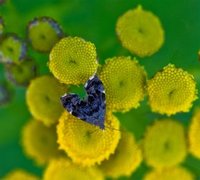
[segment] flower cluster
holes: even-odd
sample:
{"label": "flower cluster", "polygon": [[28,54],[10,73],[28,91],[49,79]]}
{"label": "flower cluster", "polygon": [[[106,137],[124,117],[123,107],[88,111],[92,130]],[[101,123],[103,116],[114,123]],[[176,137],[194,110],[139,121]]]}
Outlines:
{"label": "flower cluster", "polygon": [[[90,168],[97,164],[102,164],[99,167],[104,176],[117,177],[124,175],[129,175],[136,170],[142,160],[142,154],[132,134],[127,132],[124,133],[123,138],[120,139],[121,135],[119,120],[111,113],[115,111],[125,111],[138,106],[139,102],[143,99],[145,92],[146,75],[145,71],[136,60],[133,60],[129,57],[116,57],[108,59],[106,64],[98,68],[99,65],[97,61],[96,48],[93,44],[78,37],[66,37],[62,39],[55,45],[50,53],[49,68],[54,75],[60,82],[69,85],[67,86],[83,83],[96,72],[99,77],[102,81],[104,85],[106,94],[106,104],[105,129],[103,130],[98,127],[85,122],[72,115],[67,111],[63,113],[59,120],[57,127],[58,143],[61,149],[65,151],[74,164],[81,166],[79,167]],[[114,161],[117,161],[115,168],[120,168],[126,153],[133,157],[124,165],[120,172],[113,169],[113,173],[108,173],[104,170],[106,166]],[[129,90],[129,98],[124,99],[126,91]],[[119,72],[116,78],[112,72]],[[136,85],[132,85],[132,81],[136,81]],[[130,140],[126,141],[125,137],[130,138]],[[127,149],[123,150],[127,145]]]}
{"label": "flower cluster", "polygon": [[[53,47],[50,53],[50,59],[48,64],[51,71],[56,78],[50,75],[39,76],[31,81],[26,92],[26,100],[33,119],[26,124],[22,132],[22,146],[26,155],[31,158],[40,166],[47,166],[44,175],[44,179],[56,179],[60,177],[76,178],[81,177],[87,179],[94,177],[97,179],[103,179],[107,176],[111,177],[130,176],[139,166],[143,159],[141,149],[135,140],[134,135],[126,131],[121,133],[120,123],[118,119],[113,113],[115,111],[127,111],[133,108],[137,108],[140,102],[145,96],[146,73],[136,60],[129,57],[118,57],[110,58],[105,65],[100,68],[97,60],[96,49],[93,44],[78,37],[64,37]],[[82,83],[95,73],[95,71],[105,85],[107,104],[104,126],[105,125],[104,131],[97,126],[84,122],[63,109],[60,102],[60,97],[64,94],[70,91],[71,84],[76,85]],[[117,79],[112,75],[111,71],[118,72],[119,75]],[[125,93],[129,89],[129,98],[124,99]],[[68,171],[64,171],[61,167],[68,167]],[[125,159],[127,159],[123,166],[121,165]],[[112,168],[111,163],[117,164]],[[132,86],[132,80],[136,83]],[[84,62],[87,57],[88,62]],[[118,101],[123,101],[123,105]],[[121,94],[124,96],[116,97]],[[116,96],[112,97],[115,92]],[[110,171],[105,170],[110,168]]]}
{"label": "flower cluster", "polygon": [[37,73],[37,69],[36,62],[31,58],[27,56],[27,45],[23,39],[19,38],[16,34],[10,33],[6,33],[8,34],[3,34],[1,39],[0,42],[0,61],[4,66],[5,71],[6,79],[15,85],[23,86],[27,86],[29,84],[30,80],[36,77]]}
{"label": "flower cluster", "polygon": [[[26,92],[26,102],[32,117],[23,128],[21,141],[24,152],[27,156],[35,161],[37,165],[45,167],[43,175],[43,180],[88,179],[102,180],[107,177],[116,178],[123,176],[130,177],[137,169],[143,161],[153,169],[144,176],[144,180],[180,179],[191,180],[195,177],[185,168],[180,165],[185,159],[188,152],[200,159],[200,140],[199,136],[200,126],[200,110],[194,115],[188,132],[189,148],[187,146],[186,131],[180,122],[170,117],[154,121],[146,130],[143,137],[139,143],[133,133],[123,128],[115,112],[126,112],[132,109],[136,110],[146,95],[148,100],[151,111],[169,116],[182,112],[188,112],[197,98],[197,90],[195,81],[192,75],[170,63],[164,67],[151,78],[147,80],[147,74],[144,67],[134,58],[127,56],[119,56],[107,58],[101,66],[98,61],[96,49],[94,44],[79,37],[65,36],[60,26],[54,19],[46,17],[38,17],[29,22],[27,29],[28,41],[32,48],[40,53],[49,52],[48,68],[52,74],[36,76],[34,60],[27,57],[27,44],[17,36],[12,34],[4,34],[4,24],[0,17],[0,62],[5,65],[7,78],[16,84],[28,86]],[[136,8],[128,11],[118,19],[116,26],[117,35],[123,47],[135,55],[142,57],[153,55],[159,50],[164,42],[164,31],[158,17],[151,12],[144,10],[141,5]],[[80,119],[72,112],[68,112],[62,106],[60,99],[65,93],[73,93],[73,86],[78,86],[83,84],[94,75],[98,76],[102,82],[105,89],[106,109],[104,129]],[[16,170],[4,177],[8,179],[39,179],[33,175],[21,170]],[[0,104],[7,100],[8,95],[6,86],[0,85]]]}
{"label": "flower cluster", "polygon": [[[14,85],[21,86],[28,86],[31,80],[35,78],[39,73],[38,66],[36,62],[33,58],[29,56],[28,52],[28,48],[32,47],[35,50],[41,52],[49,52],[56,42],[58,42],[60,38],[64,36],[62,29],[57,22],[53,19],[49,17],[39,17],[35,18],[29,22],[26,30],[27,36],[27,40],[23,39],[14,33],[6,32],[4,26],[4,21],[2,17],[0,17],[0,63],[4,65],[5,73],[6,80],[10,82]],[[9,90],[5,93],[9,94]],[[10,102],[8,100],[3,102]]]}

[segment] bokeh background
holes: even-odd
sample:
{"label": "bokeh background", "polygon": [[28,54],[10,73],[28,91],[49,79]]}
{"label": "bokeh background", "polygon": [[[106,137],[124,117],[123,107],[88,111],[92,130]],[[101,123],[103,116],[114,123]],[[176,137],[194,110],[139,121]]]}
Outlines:
{"label": "bokeh background", "polygon": [[[165,65],[172,63],[194,75],[199,91],[200,83],[200,62],[198,59],[198,51],[200,48],[200,0],[164,0],[160,1],[156,0],[73,0],[36,0],[32,1],[26,0],[11,0],[0,6],[0,14],[3,18],[6,26],[5,31],[17,33],[21,38],[26,38],[26,28],[28,21],[37,16],[49,16],[57,20],[61,25],[67,35],[75,36],[79,36],[87,40],[93,42],[96,46],[99,60],[102,65],[106,58],[121,55],[131,55],[128,51],[123,48],[117,38],[115,31],[115,25],[118,17],[128,10],[135,7],[140,4],[147,10],[151,11],[159,17],[165,30],[165,41],[163,47],[153,56],[146,58],[138,58],[140,64],[144,66],[150,78]],[[36,166],[32,160],[26,158],[20,145],[21,131],[24,124],[29,120],[31,116],[26,105],[25,98],[25,94],[26,88],[18,87],[13,86],[13,98],[9,104],[0,107],[0,178],[11,170],[17,168],[22,168],[34,173],[41,175],[43,169]],[[124,114],[116,113],[120,120],[121,124],[134,133],[138,140],[142,138],[146,128],[153,120],[163,118],[164,116],[151,112],[146,98],[138,109],[134,109]],[[39,69],[39,75],[50,73],[47,66],[48,54],[41,54],[29,49],[29,53],[37,62]],[[188,154],[186,161],[182,165],[186,167],[200,178],[200,161]],[[199,99],[198,99],[189,113],[180,113],[172,117],[182,122],[187,127],[194,108],[200,106]],[[144,162],[130,178],[140,180],[148,169]],[[4,82],[5,78],[3,67],[0,63],[0,80]]]}

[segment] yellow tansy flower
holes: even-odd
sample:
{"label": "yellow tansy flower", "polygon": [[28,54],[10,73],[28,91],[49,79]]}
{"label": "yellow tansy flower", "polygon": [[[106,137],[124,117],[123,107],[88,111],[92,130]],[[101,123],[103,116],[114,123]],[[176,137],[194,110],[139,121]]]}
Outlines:
{"label": "yellow tansy flower", "polygon": [[2,17],[0,17],[0,39],[2,34],[3,34],[4,28],[4,23]]}
{"label": "yellow tansy flower", "polygon": [[162,114],[172,115],[177,113],[178,112],[188,112],[191,107],[194,100],[197,99],[197,95],[196,84],[194,80],[192,75],[185,71],[180,68],[176,68],[174,65],[170,64],[165,67],[164,67],[162,71],[157,72],[155,76],[150,80],[148,81],[147,86],[148,93],[149,97],[149,103],[151,107],[152,111]]}
{"label": "yellow tansy flower", "polygon": [[27,33],[28,39],[34,49],[43,52],[49,52],[56,42],[58,42],[61,37],[63,37],[64,34],[61,28],[57,22],[53,19],[49,17],[37,17],[30,21],[27,29]]}
{"label": "yellow tansy flower", "polygon": [[163,119],[165,120],[155,121],[155,122],[152,126],[148,127],[148,128],[145,135],[143,144],[144,152],[144,157],[148,165],[158,168],[174,166],[175,165],[182,162],[185,158],[187,153],[186,140],[184,129],[184,128],[179,122],[169,119]]}
{"label": "yellow tansy flower", "polygon": [[72,158],[73,162],[80,164],[84,166],[90,166],[96,164],[94,163],[99,163],[105,159],[108,159],[111,154],[114,153],[120,138],[119,123],[118,119],[113,115],[111,113],[107,113],[105,121],[105,130],[103,130],[98,127],[85,122],[68,113],[69,112],[64,112],[59,121],[58,128],[57,126],[58,141],[61,150],[62,149]]}
{"label": "yellow tansy flower", "polygon": [[197,109],[192,119],[192,121],[189,128],[189,149],[191,154],[200,159],[200,109]]}
{"label": "yellow tansy flower", "polygon": [[37,66],[35,60],[34,60],[30,58],[26,58],[26,59],[19,64],[20,65],[14,64],[6,64],[5,69],[7,79],[12,82],[12,83],[16,85],[27,86],[30,82],[31,80],[37,76]]}
{"label": "yellow tansy flower", "polygon": [[102,81],[104,85],[106,93],[106,97],[107,107],[113,111],[127,111],[131,109],[129,108],[135,108],[139,106],[139,102],[144,99],[145,89],[144,89],[146,82],[146,74],[143,68],[143,67],[140,66],[136,60],[133,60],[129,57],[113,57],[115,58],[110,58],[106,60],[106,64],[101,68],[100,74],[100,78]]}
{"label": "yellow tansy flower", "polygon": [[50,70],[53,74],[60,82],[68,84],[75,84],[73,85],[81,84],[85,83],[89,78],[91,76],[96,72],[98,66],[96,50],[95,46],[93,43],[85,41],[84,39],[77,37],[67,37],[62,39],[55,45],[50,53],[49,68]]}
{"label": "yellow tansy flower", "polygon": [[123,46],[128,49],[131,53],[135,54],[141,57],[148,56],[149,56],[157,52],[162,45],[164,41],[164,32],[162,26],[158,17],[151,12],[149,11],[143,10],[142,6],[140,5],[136,8],[128,11],[119,18],[117,22],[116,29],[117,34]]}
{"label": "yellow tansy flower", "polygon": [[44,124],[48,126],[53,124],[57,122],[63,110],[63,108],[60,101],[60,97],[66,92],[66,88],[56,80],[53,76],[47,75],[46,76],[42,76],[32,80],[26,92],[26,98],[29,109],[34,118],[43,122]]}
{"label": "yellow tansy flower", "polygon": [[193,180],[195,179],[193,175],[186,169],[182,167],[170,167],[172,168],[157,169],[156,171],[156,169],[152,171],[145,175],[144,180]]}
{"label": "yellow tansy flower", "polygon": [[86,180],[102,180],[104,179],[102,174],[98,169],[94,167],[84,168],[79,166],[75,164],[70,162],[70,160],[64,159],[56,159],[58,160],[53,160],[48,166],[44,173],[44,180],[79,180],[77,179]]}
{"label": "yellow tansy flower", "polygon": [[22,145],[24,149],[26,155],[32,158],[36,161],[38,165],[43,165],[47,163],[53,158],[59,157],[63,154],[62,153],[58,148],[57,139],[56,129],[54,126],[50,127],[49,128],[45,126],[40,122],[35,120],[30,120],[25,126],[22,132]]}
{"label": "yellow tansy flower", "polygon": [[111,178],[116,178],[120,176],[129,176],[137,169],[140,164],[142,160],[142,154],[141,150],[137,144],[136,144],[134,136],[129,132],[125,131],[123,132],[122,133],[122,137],[120,140],[116,150],[115,149],[115,153],[112,155],[111,155],[109,159],[102,162],[100,166],[100,168],[106,176],[113,177]]}
{"label": "yellow tansy flower", "polygon": [[15,34],[6,34],[1,38],[0,45],[0,62],[3,63],[12,64],[10,63],[19,64],[24,60],[26,56],[27,52],[27,47],[25,42]]}
{"label": "yellow tansy flower", "polygon": [[40,178],[30,173],[25,171],[26,170],[19,169],[15,169],[17,170],[12,171],[9,173],[4,177],[3,178],[2,180],[40,180]]}

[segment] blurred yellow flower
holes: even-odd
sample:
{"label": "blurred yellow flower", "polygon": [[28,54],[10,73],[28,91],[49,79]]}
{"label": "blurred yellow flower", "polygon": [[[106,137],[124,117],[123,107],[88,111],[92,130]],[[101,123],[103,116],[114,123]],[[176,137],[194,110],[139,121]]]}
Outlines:
{"label": "blurred yellow flower", "polygon": [[170,167],[172,168],[156,169],[150,172],[145,175],[144,180],[193,180],[195,179],[193,175],[185,168],[181,167]]}
{"label": "blurred yellow flower", "polygon": [[32,120],[27,123],[23,129],[22,134],[22,144],[24,151],[26,155],[32,158],[36,161],[38,165],[43,165],[49,162],[52,158],[56,158],[61,156],[63,152],[58,149],[57,138],[56,130],[55,126],[49,127],[49,128],[45,126],[40,122],[35,120]]}
{"label": "blurred yellow flower", "polygon": [[125,131],[122,131],[122,136],[116,149],[114,154],[110,156],[110,158],[109,159],[102,162],[100,166],[100,168],[106,177],[107,176],[114,178],[117,178],[121,176],[130,176],[139,166],[142,160],[142,153],[140,148],[135,141],[134,135],[129,132]]}
{"label": "blurred yellow flower", "polygon": [[191,154],[200,159],[200,109],[197,109],[192,119],[192,121],[189,128],[189,149]]}
{"label": "blurred yellow flower", "polygon": [[0,63],[11,64],[19,64],[25,59],[27,52],[27,47],[25,42],[15,34],[7,34],[1,37],[0,38]]}
{"label": "blurred yellow flower", "polygon": [[170,64],[165,67],[164,67],[162,71],[157,72],[153,78],[147,82],[147,89],[149,97],[149,103],[153,112],[157,112],[161,114],[173,115],[179,112],[187,112],[191,108],[193,101],[197,99],[197,93],[196,84],[194,80],[192,75],[185,71],[180,68],[176,68],[174,65]]}
{"label": "blurred yellow flower", "polygon": [[6,77],[9,81],[15,85],[26,86],[28,86],[31,80],[35,78],[37,76],[38,70],[37,66],[36,61],[30,58],[27,58],[19,64],[7,64],[4,66],[4,70],[6,75]]}
{"label": "blurred yellow flower", "polygon": [[154,124],[147,129],[143,142],[144,154],[144,160],[145,158],[147,164],[156,168],[160,168],[173,166],[182,162],[185,158],[187,153],[186,140],[184,129],[184,127],[178,122],[174,120],[168,119],[162,119],[164,120],[155,121]]}
{"label": "blurred yellow flower", "polygon": [[129,57],[114,57],[106,60],[106,64],[102,66],[102,67],[99,74],[102,81],[104,85],[106,94],[106,98],[107,108],[108,108],[113,111],[127,111],[131,109],[131,108],[135,108],[139,106],[139,102],[144,98],[145,93],[146,77],[146,73],[144,69],[138,63],[135,59],[133,60]]}
{"label": "blurred yellow flower", "polygon": [[2,34],[3,34],[4,30],[4,22],[1,16],[0,19],[0,39]]}
{"label": "blurred yellow flower", "polygon": [[98,169],[94,167],[90,167],[84,168],[77,165],[73,163],[69,160],[62,158],[64,159],[59,159],[51,161],[44,173],[44,180],[84,180],[103,180],[104,178],[102,174]]}
{"label": "blurred yellow flower", "polygon": [[25,171],[26,170],[19,169],[15,169],[17,170],[14,170],[9,173],[4,177],[3,178],[2,180],[40,180],[40,178],[30,173]]}
{"label": "blurred yellow flower", "polygon": [[94,163],[99,163],[105,159],[108,159],[110,155],[114,153],[120,138],[119,123],[118,119],[113,115],[111,113],[107,113],[105,121],[105,130],[103,130],[98,127],[85,122],[68,113],[69,112],[64,112],[60,119],[57,127],[58,141],[61,149],[65,150],[66,153],[72,158],[73,162],[80,164],[83,166],[90,166],[96,164]]}
{"label": "blurred yellow flower", "polygon": [[143,10],[142,6],[140,5],[136,8],[128,11],[120,17],[119,18],[116,25],[116,31],[119,38],[123,46],[128,49],[131,53],[135,54],[141,57],[148,56],[149,56],[157,52],[162,45],[164,41],[164,32],[162,26],[158,17],[151,12],[149,11]]}
{"label": "blurred yellow flower", "polygon": [[27,36],[33,48],[38,51],[43,52],[48,52],[51,50],[55,43],[59,41],[59,40],[64,34],[61,28],[57,22],[53,19],[49,17],[39,17],[35,18],[29,22],[27,30]]}
{"label": "blurred yellow flower", "polygon": [[53,76],[47,75],[46,76],[36,77],[38,78],[32,80],[26,92],[26,98],[29,109],[34,118],[38,120],[43,122],[45,125],[49,126],[55,123],[57,123],[60,116],[63,110],[63,108],[60,102],[60,97],[66,92],[66,88],[56,80]]}
{"label": "blurred yellow flower", "polygon": [[97,59],[96,48],[94,44],[90,42],[88,42],[81,38],[77,37],[68,37],[61,39],[53,48],[50,53],[49,68],[50,70],[53,74],[60,82],[68,84],[73,84],[75,85],[80,84],[84,84],[89,78],[91,76],[96,72],[98,65]]}

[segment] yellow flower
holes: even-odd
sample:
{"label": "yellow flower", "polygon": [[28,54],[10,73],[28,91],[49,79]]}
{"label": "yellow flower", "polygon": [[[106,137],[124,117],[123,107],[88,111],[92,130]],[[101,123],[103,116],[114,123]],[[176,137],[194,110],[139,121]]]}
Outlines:
{"label": "yellow flower", "polygon": [[[3,34],[4,28],[4,22],[1,16],[0,19],[0,36]],[[0,37],[0,38],[1,38],[2,37]]]}
{"label": "yellow flower", "polygon": [[141,5],[140,5],[136,8],[128,11],[119,18],[117,22],[116,29],[117,34],[123,46],[128,49],[131,53],[135,54],[141,57],[148,56],[149,56],[157,52],[162,45],[164,41],[164,32],[162,26],[158,17],[152,13],[153,12],[143,10]]}
{"label": "yellow flower", "polygon": [[147,85],[147,89],[149,97],[149,103],[151,107],[152,111],[162,114],[172,115],[177,113],[178,112],[188,112],[191,107],[194,100],[197,99],[197,95],[196,84],[194,80],[192,75],[185,71],[180,68],[176,68],[174,65],[170,64],[165,67],[164,67],[162,71],[157,72],[155,76],[150,80],[148,81]]}
{"label": "yellow flower", "polygon": [[105,129],[103,130],[98,127],[85,122],[68,113],[69,112],[64,112],[60,119],[57,127],[58,141],[59,145],[61,150],[62,149],[72,158],[73,162],[80,164],[84,166],[90,166],[96,164],[94,163],[99,163],[105,159],[108,159],[110,155],[114,153],[120,138],[119,123],[118,119],[113,115],[111,113],[107,113],[105,121]]}
{"label": "yellow flower", "polygon": [[156,171],[156,169],[152,171],[145,175],[144,180],[193,180],[195,179],[193,175],[186,169],[182,167],[170,167],[172,168],[158,169]]}
{"label": "yellow flower", "polygon": [[153,125],[148,128],[145,135],[143,144],[144,152],[144,157],[148,165],[158,168],[174,166],[175,165],[182,162],[184,160],[187,153],[186,140],[185,134],[183,126],[179,122],[169,119],[163,119],[165,120],[156,121]]}
{"label": "yellow flower", "polygon": [[77,37],[69,37],[61,39],[56,45],[55,45],[50,53],[49,69],[58,80],[63,83],[76,85],[85,83],[89,78],[91,76],[96,72],[98,66],[96,50],[95,46],[93,43],[85,41],[84,39]]}
{"label": "yellow flower", "polygon": [[104,84],[106,95],[107,108],[111,109],[113,111],[127,111],[131,109],[129,108],[135,108],[139,106],[139,101],[143,100],[145,92],[146,74],[143,68],[143,67],[140,66],[136,60],[133,60],[129,57],[113,57],[115,58],[110,58],[106,60],[106,63],[102,68],[100,72],[100,78]]}
{"label": "yellow flower", "polygon": [[18,37],[17,35],[13,34],[6,34],[2,39],[0,43],[0,62],[5,63],[9,63],[20,64],[21,60],[22,62],[25,57],[26,57],[26,53],[27,49],[25,42]]}
{"label": "yellow flower", "polygon": [[64,35],[62,30],[58,23],[53,19],[49,17],[36,17],[38,18],[34,18],[31,22],[30,20],[27,31],[28,35],[28,38],[33,48],[41,52],[49,52],[55,44],[55,43],[59,41],[60,38]]}
{"label": "yellow flower", "polygon": [[100,168],[106,176],[112,177],[113,178],[117,178],[120,176],[130,176],[139,166],[142,160],[142,154],[141,150],[137,144],[136,144],[134,136],[130,133],[126,131],[124,132],[122,132],[122,137],[120,140],[116,150],[115,149],[115,153],[112,155],[111,155],[109,159],[102,162],[100,166]]}
{"label": "yellow flower", "polygon": [[104,179],[102,174],[98,169],[94,167],[84,168],[70,162],[70,160],[69,160],[62,158],[64,159],[59,159],[51,161],[44,173],[44,180],[80,180],[78,179],[85,180],[102,180]]}
{"label": "yellow flower", "polygon": [[25,171],[26,170],[17,169],[13,171],[12,171],[6,175],[3,179],[4,180],[39,180],[40,178],[30,173]]}
{"label": "yellow flower", "polygon": [[28,58],[26,59],[18,65],[19,64],[6,64],[5,68],[6,72],[7,79],[13,83],[17,85],[26,86],[29,84],[32,79],[36,77],[37,73],[37,69],[36,62],[32,59]]}
{"label": "yellow flower", "polygon": [[42,76],[32,80],[27,90],[26,95],[27,104],[28,104],[30,112],[31,112],[35,119],[42,121],[44,124],[48,126],[58,122],[58,120],[63,110],[63,108],[60,101],[60,97],[66,92],[66,88],[61,84],[53,77],[49,75],[45,75],[47,76]]}
{"label": "yellow flower", "polygon": [[191,154],[200,159],[200,109],[197,109],[192,119],[192,121],[189,128],[189,149]]}
{"label": "yellow flower", "polygon": [[56,129],[54,126],[50,127],[49,128],[45,126],[40,122],[35,120],[30,120],[25,126],[22,132],[22,145],[24,149],[24,151],[27,155],[28,156],[32,158],[36,161],[38,165],[43,165],[47,163],[53,158],[54,158],[58,157],[62,155],[62,152],[58,150],[57,138]]}

